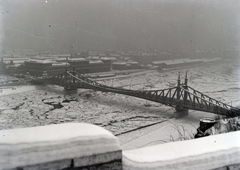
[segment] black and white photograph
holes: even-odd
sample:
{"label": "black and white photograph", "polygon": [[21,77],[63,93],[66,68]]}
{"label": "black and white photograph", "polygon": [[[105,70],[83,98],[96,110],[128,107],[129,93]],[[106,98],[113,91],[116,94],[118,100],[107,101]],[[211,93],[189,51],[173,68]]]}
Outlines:
{"label": "black and white photograph", "polygon": [[240,170],[240,0],[235,0],[0,0],[0,170]]}

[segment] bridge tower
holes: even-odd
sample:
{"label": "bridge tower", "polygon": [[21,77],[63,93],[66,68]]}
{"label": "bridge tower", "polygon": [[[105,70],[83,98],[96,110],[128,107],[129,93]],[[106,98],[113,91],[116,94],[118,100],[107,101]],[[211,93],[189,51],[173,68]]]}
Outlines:
{"label": "bridge tower", "polygon": [[[185,116],[187,116],[189,112],[189,110],[184,108],[183,104],[184,106],[188,101],[188,96],[187,91],[184,91],[183,98],[183,103],[181,103],[181,80],[180,71],[178,75],[177,86],[177,100],[178,104],[176,106],[174,116],[175,118],[179,118]],[[184,85],[183,88],[186,89],[188,88],[188,83],[187,72],[186,72]]]}
{"label": "bridge tower", "polygon": [[[66,77],[66,84],[64,88],[64,90],[70,91],[77,92],[77,88],[75,84],[76,82],[76,78],[74,77],[70,77],[68,74],[68,70],[66,66],[65,79]],[[72,74],[75,76],[76,75],[74,66],[73,69]]]}
{"label": "bridge tower", "polygon": [[[77,78],[73,77],[73,86],[77,86],[76,85],[75,82],[76,84],[76,79]],[[76,76],[75,67],[73,67],[73,73],[71,73],[75,76]]]}
{"label": "bridge tower", "polygon": [[185,79],[185,80],[183,88],[185,89],[184,93],[184,97],[183,99],[185,106],[187,104],[188,100],[188,91],[187,93],[188,87],[188,81],[187,72],[186,70]]}

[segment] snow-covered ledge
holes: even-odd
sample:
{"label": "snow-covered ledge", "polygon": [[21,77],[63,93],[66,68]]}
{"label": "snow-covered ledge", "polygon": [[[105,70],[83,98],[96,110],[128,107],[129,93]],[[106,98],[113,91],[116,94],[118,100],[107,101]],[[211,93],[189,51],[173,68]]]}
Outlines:
{"label": "snow-covered ledge", "polygon": [[228,169],[234,170],[236,169],[240,169],[240,132],[233,132],[229,133],[206,137],[198,139],[170,143],[147,147],[134,150],[124,151],[123,154],[123,170],[144,170],[146,169],[151,170],[194,170],[200,170],[219,169],[223,170]]}
{"label": "snow-covered ledge", "polygon": [[68,168],[69,169],[79,167],[91,167],[95,168],[95,165],[99,169],[108,167],[110,170],[112,165],[117,169],[121,169],[121,165],[122,153],[120,149],[119,143],[116,137],[106,130],[100,127],[94,125],[83,123],[65,123],[67,124],[52,125],[28,128],[5,130],[0,131],[0,170],[16,169],[53,169],[51,170]]}

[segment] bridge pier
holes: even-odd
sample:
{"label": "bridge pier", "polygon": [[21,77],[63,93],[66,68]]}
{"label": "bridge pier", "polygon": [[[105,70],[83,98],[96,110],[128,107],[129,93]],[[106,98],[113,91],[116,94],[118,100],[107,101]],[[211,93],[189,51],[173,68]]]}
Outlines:
{"label": "bridge pier", "polygon": [[[76,85],[76,81],[75,77],[70,77],[72,78],[67,78],[67,81],[64,87],[64,90],[67,91],[73,91],[77,92],[78,87],[77,89]],[[72,74],[75,76],[76,75],[74,66],[73,69]],[[67,74],[68,71],[66,66],[66,70],[65,77],[68,77],[68,72]]]}
{"label": "bridge pier", "polygon": [[74,87],[64,87],[64,94],[70,95],[74,95],[78,93],[78,89]]}
{"label": "bridge pier", "polygon": [[189,112],[189,111],[190,110],[179,107],[176,107],[175,109],[174,116],[176,118],[180,118],[186,116],[188,116]]}
{"label": "bridge pier", "polygon": [[[180,104],[180,103],[176,106],[174,114],[175,119],[176,118],[178,118],[183,117],[188,115],[189,111],[188,109],[183,108]],[[177,100],[180,101],[181,97],[181,86],[180,73],[180,71],[178,75],[177,90]],[[184,104],[187,103],[188,98],[186,90],[185,92],[184,90],[183,99]],[[187,86],[188,82],[187,75],[187,71],[186,73],[184,85],[184,87],[187,91],[188,87]]]}
{"label": "bridge pier", "polygon": [[78,94],[78,89],[74,88],[74,89],[65,88],[67,89],[64,88],[64,92],[63,90],[64,95],[74,95],[74,96]]}
{"label": "bridge pier", "polygon": [[65,85],[64,90],[77,90],[79,88],[66,86]]}

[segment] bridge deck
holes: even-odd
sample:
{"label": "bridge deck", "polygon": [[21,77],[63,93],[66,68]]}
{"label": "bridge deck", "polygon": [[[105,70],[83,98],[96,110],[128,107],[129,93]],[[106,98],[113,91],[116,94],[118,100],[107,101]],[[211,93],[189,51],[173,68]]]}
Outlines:
{"label": "bridge deck", "polygon": [[178,85],[175,87],[159,90],[152,90],[148,91],[132,90],[107,86],[96,82],[84,77],[76,72],[71,72],[69,71],[64,73],[57,76],[43,78],[36,81],[57,85],[64,87],[68,89],[74,88],[75,89],[81,88],[98,90],[99,91],[116,93],[135,97],[151,101],[160,103],[175,108],[179,107],[184,110],[189,110],[187,109],[213,113],[230,117],[240,116],[240,112],[238,108],[235,108],[212,98],[194,89],[187,85],[187,79],[185,79],[185,84],[180,84],[178,79]]}

